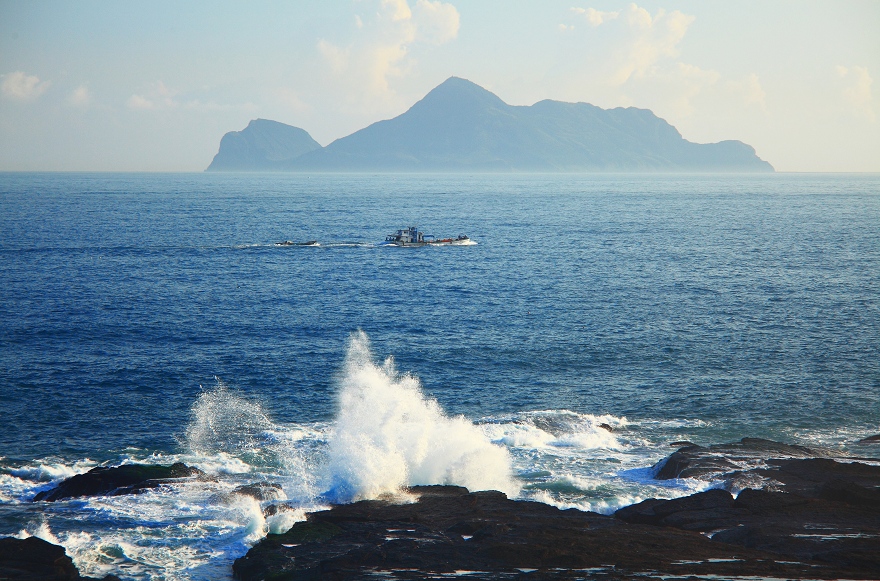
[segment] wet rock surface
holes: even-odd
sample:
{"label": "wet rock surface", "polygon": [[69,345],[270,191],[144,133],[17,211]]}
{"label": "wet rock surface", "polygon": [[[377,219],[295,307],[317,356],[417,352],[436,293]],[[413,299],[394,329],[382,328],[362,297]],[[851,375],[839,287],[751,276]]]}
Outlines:
{"label": "wet rock surface", "polygon": [[[809,453],[822,451],[758,440],[746,439],[737,443],[706,448],[688,447],[675,452],[660,468],[658,476],[665,473],[670,477],[689,475],[719,483],[722,487],[679,499],[667,500],[650,499],[617,511],[614,517],[627,522],[701,532],[711,536],[713,541],[773,552],[787,559],[861,570],[868,578],[880,576],[880,461],[873,459],[856,460],[806,457]],[[740,491],[736,499],[728,490]],[[754,484],[752,488],[743,488],[743,483]]]}
{"label": "wet rock surface", "polygon": [[780,459],[833,458],[839,456],[837,452],[821,448],[786,444],[758,438],[745,438],[736,442],[705,447],[685,442],[683,447],[662,461],[657,467],[656,478],[661,480],[677,478],[716,479],[723,474],[730,481],[739,476],[747,477],[752,469],[760,466],[772,459]]}
{"label": "wet rock surface", "polygon": [[167,484],[183,478],[204,475],[199,469],[187,466],[182,463],[176,463],[169,466],[136,464],[132,464],[113,467],[96,467],[86,473],[77,475],[64,480],[53,489],[41,492],[34,497],[33,501],[54,501],[87,496],[112,496],[130,494],[135,494]]}
{"label": "wet rock surface", "polygon": [[874,444],[880,444],[880,434],[876,434],[865,438],[861,440],[857,443],[863,445]]}
{"label": "wet rock surface", "polygon": [[695,530],[654,523],[657,514],[675,521],[676,513],[699,513],[702,518],[733,518],[744,511],[727,491],[713,491],[674,501],[676,510],[662,508],[666,501],[654,501],[655,512],[645,511],[649,525],[578,510],[562,510],[541,503],[509,500],[500,492],[471,492],[455,486],[419,486],[408,490],[418,501],[404,504],[381,500],[363,501],[308,515],[308,520],[294,525],[287,533],[267,536],[234,564],[235,578],[247,581],[270,579],[411,579],[438,578],[451,574],[472,579],[524,578],[537,579],[654,579],[700,575],[827,579],[837,578],[868,579],[876,577],[876,571],[864,560],[846,563],[830,560],[781,557],[779,553],[755,549],[747,543],[717,542]]}
{"label": "wet rock surface", "polygon": [[234,494],[238,494],[244,496],[248,496],[258,501],[263,501],[278,500],[284,498],[283,490],[281,485],[277,483],[265,482],[260,482],[236,487],[233,491]]}
{"label": "wet rock surface", "polygon": [[[0,580],[31,581],[97,581],[90,577],[81,577],[70,556],[67,556],[64,548],[35,537],[21,539],[8,537],[0,539]],[[121,581],[116,576],[108,575],[101,581]]]}

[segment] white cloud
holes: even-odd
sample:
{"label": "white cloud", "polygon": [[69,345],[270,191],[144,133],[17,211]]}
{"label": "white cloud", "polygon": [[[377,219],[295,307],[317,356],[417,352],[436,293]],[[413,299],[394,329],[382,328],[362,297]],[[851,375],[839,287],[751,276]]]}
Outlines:
{"label": "white cloud", "polygon": [[763,88],[757,75],[753,73],[750,74],[745,83],[744,88],[745,103],[750,105],[755,104],[760,105],[763,109],[765,106],[766,93]]}
{"label": "white cloud", "polygon": [[678,46],[695,17],[678,11],[667,13],[661,8],[654,17],[645,9],[631,3],[627,15],[627,21],[634,36],[623,61],[610,80],[613,85],[622,85],[634,77],[643,77],[656,65],[664,59],[671,59],[679,55]]}
{"label": "white cloud", "polygon": [[36,99],[42,95],[51,85],[51,81],[42,81],[36,76],[28,75],[21,71],[11,72],[0,76],[3,82],[0,82],[0,92],[6,97],[14,100],[27,101]]}
{"label": "white cloud", "polygon": [[148,90],[141,94],[133,94],[126,100],[126,106],[130,109],[138,111],[165,111],[178,109],[204,111],[246,111],[253,112],[256,108],[253,103],[233,104],[219,103],[211,99],[204,100],[195,97],[181,98],[179,90],[169,87],[160,81],[148,85]]}
{"label": "white cloud", "polygon": [[412,8],[407,0],[381,0],[378,4],[378,9],[371,18],[356,17],[357,34],[349,45],[341,45],[322,38],[317,44],[318,51],[338,82],[359,87],[358,97],[362,99],[364,89],[373,96],[387,97],[391,92],[389,79],[405,75],[415,63],[410,56],[410,48],[417,43],[440,45],[455,39],[460,27],[460,16],[454,5],[440,1],[418,0]]}
{"label": "white cloud", "polygon": [[416,27],[417,39],[439,45],[450,41],[457,37],[460,26],[460,16],[457,10],[453,5],[439,1],[417,0],[413,17]]}
{"label": "white cloud", "polygon": [[126,104],[130,109],[139,110],[151,110],[157,108],[154,102],[140,95],[134,94],[127,100]]}
{"label": "white cloud", "polygon": [[412,18],[412,13],[409,7],[407,0],[382,0],[382,7],[391,18],[394,21],[405,21]]}
{"label": "white cloud", "polygon": [[601,95],[607,104],[616,105],[626,103],[649,108],[680,128],[693,127],[709,116],[737,116],[748,119],[763,112],[766,118],[766,93],[757,74],[748,74],[738,78],[728,78],[719,70],[694,64],[692,60],[681,56],[688,32],[695,21],[695,16],[678,11],[648,10],[633,2],[614,19],[608,15],[584,8],[571,10],[595,26],[605,26],[606,34],[592,35],[590,55],[603,54],[603,61],[586,61],[586,66],[594,66],[593,82],[592,93]]}
{"label": "white cloud", "polygon": [[865,117],[871,122],[876,121],[876,114],[873,107],[872,79],[866,67],[855,66],[847,67],[838,65],[837,70],[838,74],[847,84],[842,91],[844,101],[857,115]]}
{"label": "white cloud", "polygon": [[167,87],[162,81],[158,81],[150,85],[146,95],[134,94],[127,100],[126,105],[130,108],[136,110],[148,110],[174,108],[180,105],[175,98],[177,91]]}
{"label": "white cloud", "polygon": [[347,69],[349,61],[349,51],[333,44],[321,38],[316,46],[326,62],[334,73],[341,74]]}
{"label": "white cloud", "polygon": [[761,84],[757,74],[753,73],[743,79],[739,80],[730,80],[725,83],[726,90],[733,95],[738,96],[741,103],[747,106],[755,106],[766,112],[766,93]]}
{"label": "white cloud", "polygon": [[620,13],[616,11],[599,11],[591,7],[586,9],[577,7],[574,7],[570,9],[575,13],[583,15],[592,26],[597,27],[606,22],[618,18]]}
{"label": "white cloud", "polygon": [[68,104],[78,107],[86,107],[92,102],[92,96],[87,84],[82,84],[71,92],[68,98]]}
{"label": "white cloud", "polygon": [[715,70],[704,70],[697,66],[679,62],[674,76],[672,80],[673,84],[678,86],[677,98],[674,105],[679,116],[690,116],[693,112],[693,99],[703,92],[716,84],[722,76]]}

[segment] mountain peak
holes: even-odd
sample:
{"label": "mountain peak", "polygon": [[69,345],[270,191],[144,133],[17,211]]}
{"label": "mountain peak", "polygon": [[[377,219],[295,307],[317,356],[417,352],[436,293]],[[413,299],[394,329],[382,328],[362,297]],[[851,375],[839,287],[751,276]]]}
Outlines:
{"label": "mountain peak", "polygon": [[430,91],[426,96],[413,106],[413,110],[420,104],[454,103],[459,106],[469,103],[479,103],[485,106],[508,107],[498,96],[473,82],[463,78],[452,76]]}

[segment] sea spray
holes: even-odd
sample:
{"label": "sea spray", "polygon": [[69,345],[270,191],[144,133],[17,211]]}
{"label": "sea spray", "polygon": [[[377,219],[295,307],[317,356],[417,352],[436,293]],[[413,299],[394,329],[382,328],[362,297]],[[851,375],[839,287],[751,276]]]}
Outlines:
{"label": "sea spray", "polygon": [[255,448],[255,444],[261,434],[273,426],[260,404],[230,390],[218,377],[215,389],[203,391],[193,406],[191,420],[186,431],[186,444],[191,452],[203,455],[215,454],[219,452],[240,452]]}
{"label": "sea spray", "polygon": [[330,441],[329,460],[332,482],[328,497],[337,502],[376,497],[397,492],[404,486],[424,484],[456,484],[475,490],[496,489],[515,496],[520,486],[512,476],[511,458],[505,448],[492,444],[481,431],[465,418],[446,416],[436,401],[425,396],[416,376],[398,373],[390,356],[381,366],[374,363],[368,338],[364,332],[359,331],[351,336],[340,384],[339,409]]}
{"label": "sea spray", "polygon": [[180,459],[213,475],[254,473],[278,482],[282,482],[287,497],[308,504],[318,495],[318,479],[325,471],[324,437],[322,430],[298,425],[282,425],[274,423],[260,403],[230,388],[218,378],[216,387],[202,392],[192,407],[190,422],[186,430],[186,436],[182,443],[189,453]]}

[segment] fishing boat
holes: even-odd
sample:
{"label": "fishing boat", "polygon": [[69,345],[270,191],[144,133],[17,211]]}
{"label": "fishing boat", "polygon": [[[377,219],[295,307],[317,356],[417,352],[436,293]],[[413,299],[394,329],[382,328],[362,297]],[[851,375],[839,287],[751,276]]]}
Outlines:
{"label": "fishing boat", "polygon": [[394,234],[387,235],[384,244],[400,246],[418,246],[441,245],[460,245],[473,244],[467,235],[460,235],[455,238],[442,238],[438,239],[434,235],[426,234],[420,231],[417,226],[412,226],[405,229],[399,230]]}

